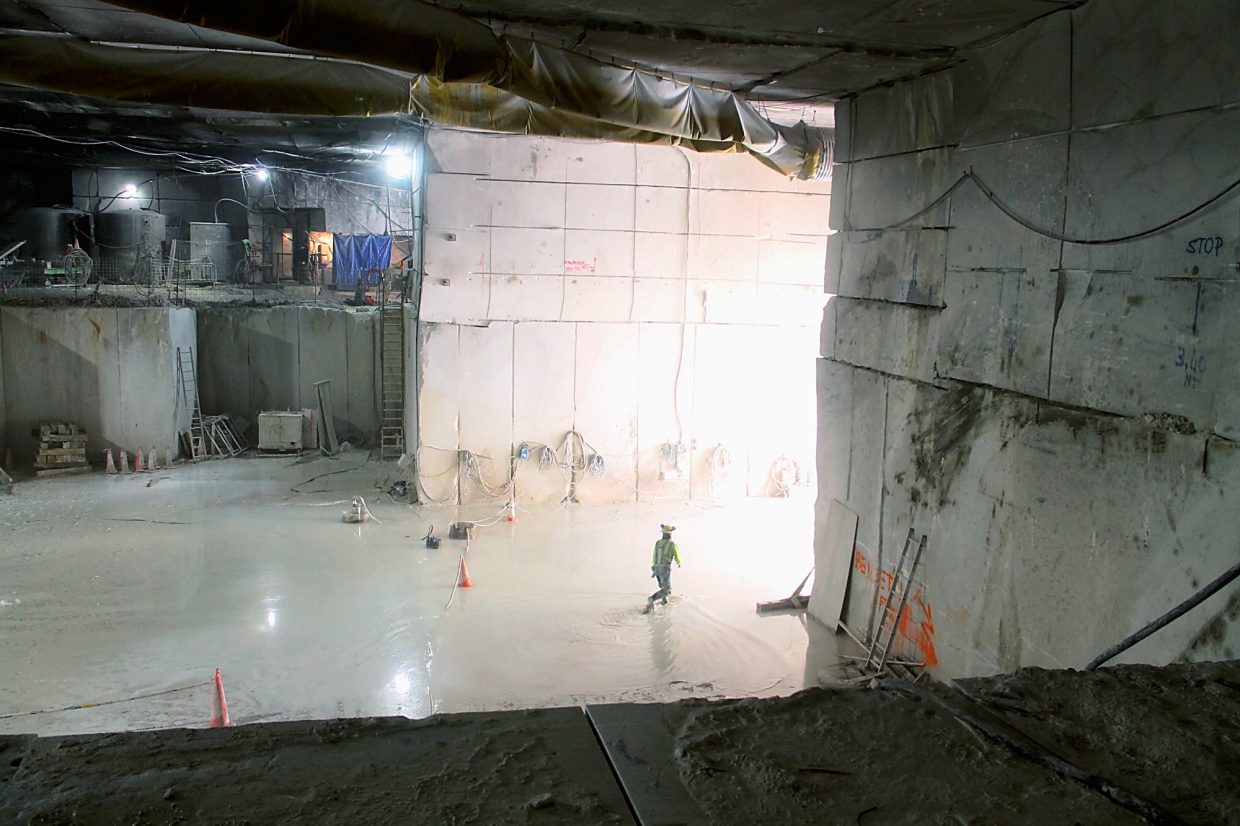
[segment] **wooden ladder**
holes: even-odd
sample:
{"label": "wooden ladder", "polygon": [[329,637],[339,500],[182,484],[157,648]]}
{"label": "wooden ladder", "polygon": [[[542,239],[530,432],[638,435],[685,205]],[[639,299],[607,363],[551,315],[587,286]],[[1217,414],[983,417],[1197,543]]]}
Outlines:
{"label": "wooden ladder", "polygon": [[404,452],[404,431],[403,427],[405,380],[405,352],[403,306],[399,303],[390,303],[385,300],[380,309],[381,435],[381,458],[399,458]]}
{"label": "wooden ladder", "polygon": [[178,378],[184,403],[190,414],[189,438],[192,462],[206,457],[207,451],[205,430],[201,410],[194,366],[193,347],[177,348],[177,362]]}

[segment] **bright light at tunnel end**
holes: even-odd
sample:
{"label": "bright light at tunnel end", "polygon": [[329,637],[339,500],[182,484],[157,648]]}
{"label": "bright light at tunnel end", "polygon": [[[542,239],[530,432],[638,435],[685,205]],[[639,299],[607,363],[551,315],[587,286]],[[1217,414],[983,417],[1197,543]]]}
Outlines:
{"label": "bright light at tunnel end", "polygon": [[386,172],[389,177],[395,180],[402,180],[411,178],[413,170],[413,159],[411,155],[407,154],[395,154],[384,157],[384,167]]}

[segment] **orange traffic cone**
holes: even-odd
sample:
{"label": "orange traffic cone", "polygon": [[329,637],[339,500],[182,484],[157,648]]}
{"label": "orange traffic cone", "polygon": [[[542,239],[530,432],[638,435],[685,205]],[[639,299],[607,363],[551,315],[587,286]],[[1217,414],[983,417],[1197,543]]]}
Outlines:
{"label": "orange traffic cone", "polygon": [[507,522],[511,523],[515,523],[517,520],[515,500],[515,491],[510,497],[507,510]]}
{"label": "orange traffic cone", "polygon": [[209,728],[230,727],[230,721],[220,670],[216,668],[213,681],[212,707]]}
{"label": "orange traffic cone", "polygon": [[110,449],[105,449],[105,458],[106,464],[105,471],[109,474],[117,474],[117,469],[114,460],[112,452]]}
{"label": "orange traffic cone", "polygon": [[464,557],[460,556],[459,567],[458,586],[462,588],[471,588],[472,585],[465,562]]}
{"label": "orange traffic cone", "polygon": [[158,469],[157,454],[156,450],[153,446],[147,456],[147,464],[146,469],[149,471],[154,471]]}
{"label": "orange traffic cone", "polygon": [[123,449],[120,453],[120,472],[124,474],[130,472],[127,453]]}
{"label": "orange traffic cone", "polygon": [[138,448],[135,454],[135,458],[134,473],[143,472],[146,468],[144,464],[142,448]]}

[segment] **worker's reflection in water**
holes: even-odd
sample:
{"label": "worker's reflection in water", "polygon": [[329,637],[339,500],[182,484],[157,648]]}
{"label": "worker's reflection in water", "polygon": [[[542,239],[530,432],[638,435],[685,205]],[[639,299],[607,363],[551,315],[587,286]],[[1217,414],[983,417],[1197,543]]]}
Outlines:
{"label": "worker's reflection in water", "polygon": [[664,677],[672,673],[676,664],[676,657],[672,641],[672,617],[670,613],[661,612],[650,616],[649,620],[651,632],[650,642],[652,662],[655,671],[659,676]]}
{"label": "worker's reflection in water", "polygon": [[670,535],[677,529],[670,524],[661,524],[662,536],[655,544],[651,567],[652,575],[657,581],[660,589],[649,597],[644,612],[649,613],[657,600],[666,606],[671,590],[670,578],[671,574],[671,563],[675,562],[678,568],[681,564],[677,547]]}

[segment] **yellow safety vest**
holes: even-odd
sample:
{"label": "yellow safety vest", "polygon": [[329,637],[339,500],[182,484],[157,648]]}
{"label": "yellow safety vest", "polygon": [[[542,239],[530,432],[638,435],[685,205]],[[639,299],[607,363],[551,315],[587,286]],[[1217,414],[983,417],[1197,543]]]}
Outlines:
{"label": "yellow safety vest", "polygon": [[673,562],[679,565],[680,561],[677,547],[674,541],[667,539],[661,539],[655,543],[652,565],[669,565]]}

